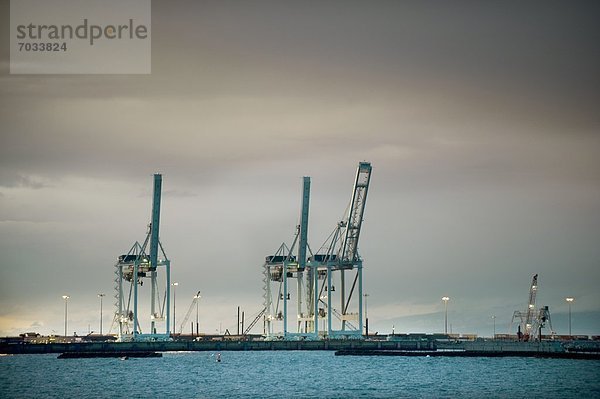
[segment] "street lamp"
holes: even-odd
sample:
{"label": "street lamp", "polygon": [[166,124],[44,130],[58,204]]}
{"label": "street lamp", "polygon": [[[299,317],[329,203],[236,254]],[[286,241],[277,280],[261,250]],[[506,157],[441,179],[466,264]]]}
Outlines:
{"label": "street lamp", "polygon": [[566,297],[565,300],[567,301],[569,308],[569,334],[570,338],[572,338],[571,321],[571,306],[574,299],[573,297]]}
{"label": "street lamp", "polygon": [[174,287],[173,292],[173,334],[177,333],[176,332],[176,318],[175,320],[176,312],[176,287],[180,284],[177,282],[175,282],[171,284]]}
{"label": "street lamp", "polygon": [[366,338],[368,338],[369,332],[369,325],[367,309],[368,309],[367,304],[367,299],[369,296],[370,295],[365,293],[363,296],[364,296],[365,300],[365,332]]}
{"label": "street lamp", "polygon": [[102,335],[102,330],[103,332],[102,326],[103,308],[103,297],[106,295],[103,293],[99,293],[98,296],[100,299],[100,335]]}
{"label": "street lamp", "polygon": [[71,297],[67,295],[63,295],[62,297],[64,300],[65,304],[65,308],[64,325],[65,323],[64,331],[64,335],[66,338],[67,334],[67,323],[68,317],[67,319],[68,305],[68,299]]}
{"label": "street lamp", "polygon": [[447,308],[448,302],[450,298],[448,296],[444,296],[443,298],[442,296],[442,301],[444,301],[445,305],[445,334],[449,333],[448,332],[448,313]]}
{"label": "street lamp", "polygon": [[493,339],[495,339],[496,331],[496,317],[497,316],[493,315],[491,317],[493,320]]}
{"label": "street lamp", "polygon": [[[198,291],[198,293],[193,297],[196,301],[196,335],[199,336],[199,299],[201,298],[200,293],[200,291]],[[193,336],[193,332],[192,330],[192,334]]]}

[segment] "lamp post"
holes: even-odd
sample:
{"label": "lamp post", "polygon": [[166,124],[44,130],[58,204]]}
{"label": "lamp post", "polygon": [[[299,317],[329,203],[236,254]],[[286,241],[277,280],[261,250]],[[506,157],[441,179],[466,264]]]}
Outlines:
{"label": "lamp post", "polygon": [[495,339],[496,331],[496,317],[497,316],[493,315],[491,317],[493,320],[493,339]]}
{"label": "lamp post", "polygon": [[174,282],[173,284],[172,282],[173,290],[173,334],[177,333],[176,332],[176,289],[179,284],[178,282]]}
{"label": "lamp post", "polygon": [[[193,297],[196,301],[196,335],[199,336],[199,299],[201,298],[200,293],[200,291],[198,291],[198,293]],[[193,332],[192,330],[192,334],[193,336]]]}
{"label": "lamp post", "polygon": [[572,338],[571,321],[571,306],[574,299],[573,297],[566,297],[565,300],[567,301],[569,308],[569,334],[570,338]]}
{"label": "lamp post", "polygon": [[447,312],[448,306],[448,302],[450,298],[448,296],[444,296],[443,298],[442,296],[442,301],[444,301],[445,307],[445,334],[449,333],[448,332],[448,310]]}
{"label": "lamp post", "polygon": [[367,304],[367,299],[369,296],[370,295],[366,293],[363,295],[365,299],[365,332],[366,338],[368,338],[369,332],[369,325],[367,309],[368,309]]}
{"label": "lamp post", "polygon": [[67,295],[63,295],[62,297],[64,300],[65,304],[65,308],[64,325],[65,325],[64,330],[64,335],[66,338],[67,334],[67,329],[68,311],[68,299],[71,297]]}
{"label": "lamp post", "polygon": [[99,293],[98,296],[100,299],[100,335],[104,334],[103,333],[102,325],[103,311],[103,297],[106,295],[103,293]]}

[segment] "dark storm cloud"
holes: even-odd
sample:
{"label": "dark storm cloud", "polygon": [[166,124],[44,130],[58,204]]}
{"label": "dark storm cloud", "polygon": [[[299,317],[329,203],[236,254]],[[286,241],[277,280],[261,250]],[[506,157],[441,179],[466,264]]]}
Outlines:
{"label": "dark storm cloud", "polygon": [[[122,169],[139,171],[127,155],[137,150],[156,156],[158,152],[146,137],[155,137],[158,132],[143,133],[158,124],[176,152],[192,136],[223,134],[222,129],[203,130],[204,121],[186,104],[194,103],[198,110],[221,100],[233,119],[240,116],[247,105],[234,99],[281,102],[290,110],[314,112],[310,104],[353,112],[361,103],[399,113],[393,124],[369,133],[395,143],[400,132],[411,139],[420,133],[405,132],[403,112],[419,109],[418,122],[430,120],[467,128],[484,116],[491,124],[508,125],[504,135],[536,135],[536,127],[565,128],[570,135],[593,134],[600,124],[596,109],[600,96],[599,30],[597,26],[598,5],[547,3],[542,6],[518,2],[495,5],[472,2],[445,4],[383,2],[373,5],[356,2],[285,5],[277,3],[154,2],[153,75],[146,77],[28,77],[4,75],[1,79],[3,132],[4,164],[15,162],[28,165],[43,163],[48,174],[54,167],[89,164],[93,170],[103,161]],[[87,109],[95,114],[110,113],[114,117],[107,125],[82,114],[86,123],[77,123],[78,115],[70,113],[71,103],[94,99]],[[69,133],[66,126],[45,132],[39,121],[31,120],[32,113],[76,126],[77,134]],[[320,137],[319,144],[326,147],[334,128],[315,130]],[[276,118],[278,109],[253,109],[262,118]],[[260,126],[248,126],[247,135],[260,134],[257,140],[264,144]],[[280,137],[289,137],[289,120],[282,120]],[[527,132],[509,132],[514,121],[529,128]],[[476,132],[461,131],[460,136],[480,135],[485,125]],[[247,156],[257,147],[243,145]],[[243,134],[229,127],[224,127],[229,134]],[[34,141],[39,144],[32,148],[23,143]]]}

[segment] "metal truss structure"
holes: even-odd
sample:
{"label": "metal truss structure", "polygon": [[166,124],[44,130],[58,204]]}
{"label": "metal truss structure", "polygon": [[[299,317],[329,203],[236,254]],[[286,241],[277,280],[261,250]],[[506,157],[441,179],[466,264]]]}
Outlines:
{"label": "metal truss structure", "polygon": [[[363,314],[363,297],[362,260],[358,253],[358,245],[371,175],[371,164],[367,162],[360,162],[358,167],[348,214],[346,219],[339,222],[333,232],[316,254],[312,254],[307,242],[308,222],[308,211],[310,192],[310,177],[304,177],[303,186],[301,218],[291,247],[282,244],[274,255],[266,257],[264,268],[265,331],[267,339],[285,339],[362,338]],[[287,302],[296,299],[295,311]],[[289,327],[293,320],[294,324],[291,331]]]}
{"label": "metal truss structure", "polygon": [[526,311],[515,311],[512,318],[511,324],[515,324],[515,320],[519,321],[517,334],[519,341],[532,341],[541,340],[542,332],[542,328],[546,328],[547,324],[549,326],[551,335],[555,334],[552,325],[549,308],[548,306],[542,306],[536,311],[535,303],[538,289],[538,274],[535,274],[532,279],[532,282],[530,286],[528,306]]}
{"label": "metal truss structure", "polygon": [[[160,210],[162,179],[161,174],[154,174],[154,181],[152,216],[151,221],[144,243],[135,242],[128,252],[124,255],[119,256],[115,268],[115,305],[116,309],[113,324],[118,326],[118,341],[166,340],[170,338],[169,328],[170,324],[170,262],[159,239]],[[144,282],[149,280],[150,290],[150,332],[142,333],[138,309],[140,295]],[[164,333],[158,332],[160,323],[164,326]]]}

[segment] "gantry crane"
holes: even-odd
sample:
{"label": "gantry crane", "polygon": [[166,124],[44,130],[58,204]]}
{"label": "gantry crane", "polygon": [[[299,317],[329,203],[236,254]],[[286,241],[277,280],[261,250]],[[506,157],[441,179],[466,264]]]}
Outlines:
{"label": "gantry crane", "polygon": [[[303,311],[304,304],[310,299],[304,283],[305,274],[310,274],[306,267],[308,246],[307,240],[310,191],[310,177],[303,177],[302,200],[300,222],[297,226],[292,245],[288,247],[284,242],[273,255],[267,256],[264,265],[264,308],[261,313],[265,315],[265,331],[268,339],[279,338],[290,339],[297,338],[312,339],[317,338],[317,332],[312,326],[307,328],[307,320],[313,322],[313,318]],[[295,316],[288,305],[293,295],[296,300]],[[297,325],[295,330],[288,330],[290,320],[296,321]],[[275,323],[282,324],[282,331],[275,331]],[[246,331],[256,324],[256,318]],[[297,244],[297,256],[295,250]]]}
{"label": "gantry crane", "polygon": [[[266,257],[264,268],[264,299],[265,327],[267,339],[318,339],[322,337],[343,337],[362,338],[362,260],[358,253],[358,245],[372,169],[370,162],[360,162],[357,171],[348,213],[346,218],[338,223],[334,231],[316,254],[312,254],[307,241],[308,221],[308,208],[310,192],[310,177],[304,177],[300,223],[297,227],[293,242],[290,248],[284,242],[274,254]],[[287,302],[296,299],[296,309],[294,315]],[[290,331],[288,321],[295,321],[295,328]],[[319,321],[327,322],[327,326],[319,330]],[[274,331],[277,323],[282,323],[282,331]],[[347,273],[354,274],[353,280],[347,280]],[[347,291],[346,283],[352,281],[351,289]],[[334,299],[339,300],[339,306],[333,306]],[[338,292],[335,288],[334,281],[339,282]],[[334,319],[340,323],[334,327]]]}
{"label": "gantry crane", "polygon": [[513,315],[512,322],[514,325],[515,320],[519,320],[517,335],[518,339],[525,342],[530,341],[540,340],[542,335],[540,331],[548,325],[552,335],[555,334],[552,327],[549,308],[548,306],[541,306],[537,312],[536,309],[536,299],[538,288],[538,274],[535,274],[532,279],[532,282],[530,286],[528,306],[526,311],[515,311]]}
{"label": "gantry crane", "polygon": [[[318,253],[312,256],[308,262],[317,272],[314,296],[316,307],[323,306],[317,310],[327,321],[326,335],[331,338],[339,337],[352,338],[362,338],[363,312],[362,302],[363,298],[362,261],[358,253],[358,246],[372,170],[371,164],[367,162],[360,162],[358,166],[347,218],[339,222],[330,237],[323,245]],[[339,308],[333,305],[335,299],[339,299]],[[348,281],[352,281],[351,290],[347,291]],[[355,274],[351,280],[347,280],[347,274]],[[334,281],[339,282],[339,288],[336,292]],[[318,281],[319,277],[324,279],[319,288]],[[338,325],[334,327],[334,319]],[[357,288],[357,295],[353,296]]]}
{"label": "gantry crane", "polygon": [[[142,245],[137,240],[126,254],[119,256],[115,268],[115,304],[116,310],[113,325],[118,325],[118,341],[141,340],[169,340],[170,311],[170,261],[166,255],[159,238],[161,190],[162,186],[162,175],[155,174],[154,179],[151,221],[145,240]],[[151,288],[150,317],[150,333],[142,334],[138,312],[138,292],[143,285],[145,279],[149,279]],[[164,323],[165,333],[157,333],[157,323]],[[164,270],[164,283],[159,285],[159,270]],[[161,289],[164,294],[161,299]]]}
{"label": "gantry crane", "polygon": [[520,341],[529,341],[533,327],[533,322],[536,315],[535,308],[535,304],[538,286],[538,274],[535,274],[532,279],[529,292],[528,306],[526,311],[515,311],[512,320],[512,324],[517,318],[519,321],[517,335]]}

